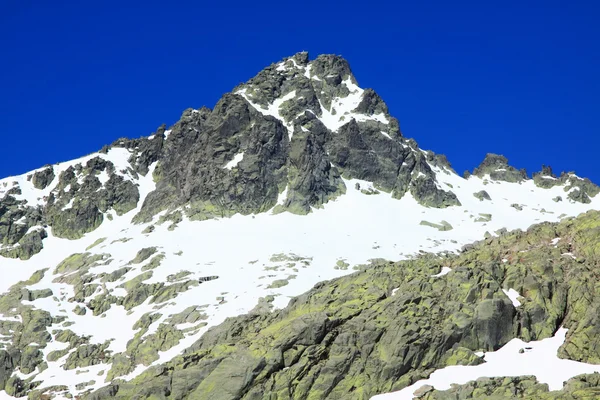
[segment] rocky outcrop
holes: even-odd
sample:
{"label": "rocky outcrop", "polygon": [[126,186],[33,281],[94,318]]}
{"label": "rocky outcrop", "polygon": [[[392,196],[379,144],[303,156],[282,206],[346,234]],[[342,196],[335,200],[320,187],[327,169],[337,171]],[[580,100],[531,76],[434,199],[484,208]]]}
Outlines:
{"label": "rocky outcrop", "polygon": [[527,174],[524,169],[518,170],[508,164],[508,159],[504,156],[491,153],[488,153],[482,163],[473,171],[473,175],[483,178],[484,176],[489,175],[492,180],[511,182],[520,182],[527,179]]}
{"label": "rocky outcrop", "polygon": [[[72,239],[77,239],[98,227],[104,219],[104,213],[113,209],[117,215],[121,215],[135,208],[139,199],[139,192],[135,184],[115,172],[114,165],[109,161],[97,157],[88,161],[84,167],[79,164],[75,167],[70,167],[60,174],[57,186],[50,194],[44,210],[44,217],[52,227],[52,231],[55,236]],[[96,175],[103,172],[107,174],[108,179],[103,185]]]}
{"label": "rocky outcrop", "polygon": [[0,256],[11,258],[18,258],[22,260],[27,260],[42,250],[43,246],[43,241],[47,236],[46,230],[40,228],[32,231],[22,236],[16,245],[3,248],[0,249]]}
{"label": "rocky outcrop", "polygon": [[[346,61],[336,56],[326,55],[309,62],[306,53],[300,53],[262,71],[255,77],[222,98],[213,109],[186,110],[179,121],[172,127],[166,141],[160,130],[151,141],[155,144],[149,160],[159,160],[154,175],[158,187],[145,200],[141,211],[135,218],[135,222],[149,222],[156,213],[189,204],[186,215],[193,220],[263,212],[277,206],[276,210],[304,214],[345,192],[346,188],[341,177],[369,180],[379,188],[400,198],[409,190],[424,206],[443,207],[460,204],[454,194],[440,189],[428,162],[449,167],[444,158],[421,152],[415,143],[402,138],[397,121],[389,115],[386,105],[373,90],[356,89],[354,77]],[[342,104],[352,96],[358,96],[357,104],[345,112]],[[285,199],[278,197],[287,188]]]}
{"label": "rocky outcrop", "polygon": [[0,255],[7,257],[27,259],[41,250],[43,246],[41,240],[46,237],[46,233],[42,228],[34,229],[42,224],[43,218],[40,208],[27,206],[25,202],[17,200],[14,196],[18,191],[9,191],[0,201],[0,245]]}
{"label": "rocky outcrop", "polygon": [[47,188],[51,184],[55,177],[54,171],[52,166],[48,166],[48,167],[33,174],[32,179],[32,183],[35,188],[41,190]]}
{"label": "rocky outcrop", "polygon": [[462,400],[478,398],[497,399],[554,400],[596,399],[600,390],[600,374],[589,374],[578,376],[567,381],[562,390],[549,392],[548,385],[540,383],[533,377],[481,378],[463,385],[454,385],[451,389],[444,391],[437,391],[430,387],[422,391],[418,399],[423,400]]}
{"label": "rocky outcrop", "polygon": [[481,201],[487,200],[491,200],[491,198],[488,193],[485,190],[481,190],[481,191],[474,193],[472,195]]}
{"label": "rocky outcrop", "polygon": [[[122,171],[117,171],[112,163],[98,156],[90,159],[85,163],[72,165],[55,177],[54,167],[48,167],[35,173],[31,177],[32,190],[45,191],[39,193],[36,204],[32,204],[31,200],[19,199],[23,189],[16,183],[0,200],[0,255],[6,257],[28,259],[43,249],[43,241],[47,236],[46,227],[50,225],[53,235],[63,238],[77,239],[97,228],[102,223],[105,213],[113,211],[120,216],[136,207],[139,200],[139,192],[136,184],[122,175]],[[99,179],[102,173],[103,183]],[[49,190],[51,184],[56,185]]]}
{"label": "rocky outcrop", "polygon": [[541,172],[534,174],[533,180],[536,186],[548,189],[557,186],[563,186],[566,193],[567,191],[567,198],[575,202],[580,202],[586,204],[591,203],[591,198],[600,193],[600,188],[595,184],[586,178],[581,178],[572,172],[568,173],[562,172],[559,178],[552,173],[552,168],[544,166]]}

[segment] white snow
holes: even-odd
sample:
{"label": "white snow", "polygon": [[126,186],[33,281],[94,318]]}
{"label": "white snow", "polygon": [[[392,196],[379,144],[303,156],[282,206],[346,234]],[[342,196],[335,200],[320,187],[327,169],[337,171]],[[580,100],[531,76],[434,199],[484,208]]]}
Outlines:
{"label": "white snow", "polygon": [[521,304],[519,300],[518,302],[518,297],[520,297],[520,294],[514,289],[510,288],[509,290],[502,289],[504,293],[508,296],[514,306],[515,307],[519,307]]}
{"label": "white snow", "polygon": [[289,186],[285,186],[287,187],[280,193],[279,193],[276,205],[283,205],[285,202],[287,198],[287,194]]}
{"label": "white snow", "polygon": [[346,85],[350,93],[348,96],[341,98],[336,98],[332,99],[330,108],[328,109],[319,101],[322,111],[322,115],[321,120],[326,127],[333,132],[337,132],[340,127],[348,122],[353,118],[357,119],[359,114],[353,113],[353,110],[360,104],[364,91],[352,82],[350,77],[349,77],[341,83]]}
{"label": "white snow", "polygon": [[391,139],[392,139],[390,135],[383,131],[380,131],[380,133],[386,137],[386,138]]}
{"label": "white snow", "polygon": [[105,171],[101,171],[97,176],[98,180],[100,181],[101,185],[104,185],[109,180],[109,176],[107,172],[104,170]]}
{"label": "white snow", "polygon": [[574,178],[580,180],[584,181],[585,179],[580,177],[573,173],[569,173],[569,176]]}
{"label": "white snow", "polygon": [[277,64],[276,72],[277,71],[286,71],[287,69],[285,65],[285,62],[281,62]]}
{"label": "white snow", "polygon": [[[484,357],[485,363],[475,366],[450,366],[436,371],[427,379],[419,381],[401,391],[374,396],[370,400],[408,400],[413,399],[413,394],[416,390],[425,385],[430,385],[439,390],[448,390],[452,384],[463,384],[481,377],[512,377],[530,375],[534,375],[540,383],[546,383],[551,391],[563,388],[563,382],[577,375],[587,373],[600,372],[600,366],[557,358],[557,352],[560,346],[564,343],[567,329],[561,328],[556,333],[554,337],[528,343],[518,339],[512,340],[496,352],[487,352]],[[519,353],[520,348],[525,350],[526,346],[532,348],[523,353]]]}
{"label": "white snow", "polygon": [[272,116],[276,118],[282,122],[286,128],[290,139],[293,134],[293,126],[289,123],[280,115],[279,110],[282,104],[287,101],[292,99],[296,96],[296,92],[292,91],[281,97],[273,101],[266,109],[258,105],[251,101],[247,94],[247,89],[242,89],[235,93],[240,95],[253,107],[258,111],[264,115]]}
{"label": "white snow", "polygon": [[244,154],[244,152],[239,152],[241,153],[236,154],[232,160],[227,163],[224,167],[226,169],[230,170],[235,167],[240,163],[243,158]]}
{"label": "white snow", "polygon": [[73,198],[62,208],[63,212],[65,210],[71,209],[73,207],[75,198]]}
{"label": "white snow", "polygon": [[445,275],[451,272],[451,268],[447,267],[442,267],[442,270],[437,274],[431,276],[434,277],[440,277]]}

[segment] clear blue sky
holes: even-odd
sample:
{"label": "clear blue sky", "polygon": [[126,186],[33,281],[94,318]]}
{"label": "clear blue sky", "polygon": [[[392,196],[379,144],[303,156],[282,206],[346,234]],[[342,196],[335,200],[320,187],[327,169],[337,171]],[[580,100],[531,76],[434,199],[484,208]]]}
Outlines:
{"label": "clear blue sky", "polygon": [[487,152],[504,153],[515,167],[538,171],[542,163],[553,165],[555,171],[573,170],[600,183],[597,155],[600,133],[600,6],[598,1],[381,1],[341,2],[316,1],[238,2],[96,1],[0,0],[0,119],[1,139],[0,176],[22,173],[45,164],[68,160],[97,150],[118,138],[146,136],[162,123],[174,124],[186,107],[214,106],[219,97],[272,62],[306,49],[314,57],[321,53],[337,53],[348,59],[361,87],[373,87],[386,101],[392,114],[399,119],[404,135],[415,138],[422,148],[446,154],[458,173],[476,167]]}

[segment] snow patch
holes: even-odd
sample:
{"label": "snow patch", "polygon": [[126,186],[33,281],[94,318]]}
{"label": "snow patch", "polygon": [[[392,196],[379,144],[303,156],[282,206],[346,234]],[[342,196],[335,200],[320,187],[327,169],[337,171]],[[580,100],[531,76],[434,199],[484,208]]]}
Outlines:
{"label": "snow patch", "polygon": [[452,271],[452,269],[448,267],[442,267],[442,271],[437,274],[430,276],[433,277],[440,277],[445,275]]}
{"label": "snow patch", "polygon": [[287,101],[293,99],[296,95],[296,91],[294,90],[283,96],[274,100],[266,109],[252,102],[249,98],[247,94],[247,89],[243,88],[235,93],[240,95],[254,108],[262,114],[272,116],[281,121],[287,129],[290,140],[293,134],[293,127],[290,123],[286,122],[284,118],[280,115],[279,110],[282,104]]}
{"label": "snow patch", "polygon": [[514,306],[515,307],[519,307],[521,304],[518,298],[520,295],[516,290],[511,288],[512,289],[507,290],[503,289],[502,290],[509,298]]}
{"label": "snow patch", "polygon": [[226,169],[230,170],[235,167],[240,163],[243,158],[244,154],[244,152],[239,152],[241,153],[236,154],[232,160],[227,163],[224,167]]}
{"label": "snow patch", "polygon": [[[524,342],[519,339],[514,339],[497,351],[485,353],[484,357],[485,363],[475,366],[450,366],[433,372],[428,379],[422,380],[400,391],[386,394],[376,395],[370,400],[409,400],[414,398],[413,393],[424,385],[430,385],[439,390],[449,390],[454,383],[460,385],[477,379],[481,377],[510,377],[534,375],[540,383],[548,384],[550,391],[560,390],[563,386],[563,382],[577,375],[600,372],[600,365],[587,364],[558,358],[557,351],[565,340],[567,329],[559,328],[554,337],[532,342]],[[519,354],[519,350],[527,347],[532,349]]]}

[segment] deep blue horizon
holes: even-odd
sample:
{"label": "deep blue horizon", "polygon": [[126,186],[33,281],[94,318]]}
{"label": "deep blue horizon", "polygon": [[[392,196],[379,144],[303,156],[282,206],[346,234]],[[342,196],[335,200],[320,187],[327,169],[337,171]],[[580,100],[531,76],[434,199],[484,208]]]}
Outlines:
{"label": "deep blue horizon", "polygon": [[499,7],[472,1],[455,4],[439,1],[413,3],[371,2],[336,5],[310,1],[299,3],[265,2],[261,5],[235,1],[207,6],[194,1],[165,6],[159,1],[129,2],[126,7],[117,2],[70,4],[9,0],[0,5],[0,41],[3,57],[0,78],[0,121],[3,132],[0,177],[21,174],[40,166],[76,158],[96,151],[119,138],[147,136],[162,124],[173,125],[185,108],[213,107],[220,97],[267,66],[300,51],[309,51],[311,59],[322,53],[340,54],[348,60],[361,88],[373,87],[388,105],[391,114],[399,120],[403,135],[414,138],[422,148],[446,155],[458,174],[477,167],[487,152],[506,155],[513,166],[539,172],[542,164],[551,165],[555,172],[574,171],[600,184],[600,172],[595,164],[600,120],[600,77],[599,24],[600,6],[592,2],[531,1]]}

